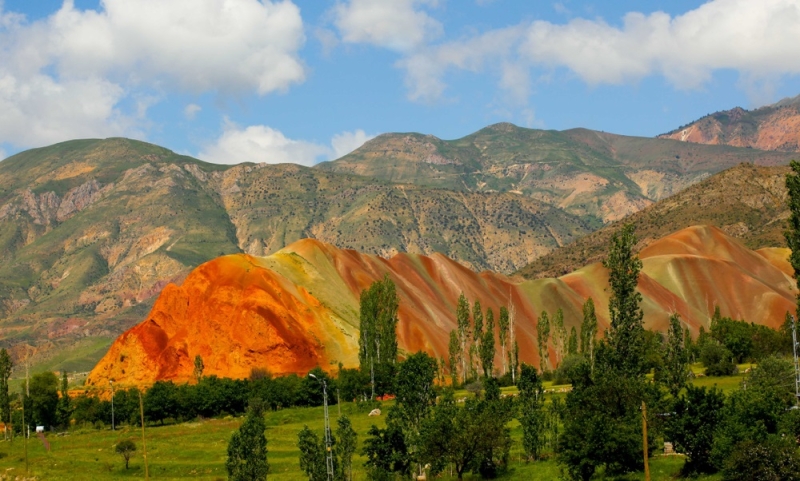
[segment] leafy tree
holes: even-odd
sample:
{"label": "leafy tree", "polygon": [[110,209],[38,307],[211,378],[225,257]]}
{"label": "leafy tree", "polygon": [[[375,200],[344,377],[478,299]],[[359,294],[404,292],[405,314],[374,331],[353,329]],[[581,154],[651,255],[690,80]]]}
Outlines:
{"label": "leafy tree", "polygon": [[501,352],[501,357],[504,376],[508,371],[508,367],[506,355],[506,348],[508,343],[509,329],[509,311],[505,306],[501,306],[499,311],[498,326],[499,341]]}
{"label": "leafy tree", "polygon": [[594,367],[594,347],[598,326],[594,303],[591,297],[583,304],[583,320],[581,326],[580,352],[589,358],[591,366]]}
{"label": "leafy tree", "polygon": [[9,389],[9,380],[13,367],[13,363],[6,349],[2,348],[0,351],[0,421],[4,423],[8,427],[11,423],[11,411]]}
{"label": "leafy tree", "polygon": [[336,447],[336,453],[340,461],[342,476],[348,481],[352,481],[352,459],[357,447],[357,434],[347,416],[343,415],[337,419],[337,425],[336,436],[338,440]]}
{"label": "leafy tree", "polygon": [[394,479],[394,473],[407,477],[411,470],[411,465],[403,431],[397,418],[396,411],[393,409],[389,411],[386,428],[380,429],[374,425],[370,428],[361,453],[368,458],[365,464],[368,474],[368,479],[378,481],[388,481]]}
{"label": "leafy tree", "polygon": [[193,376],[196,382],[199,382],[203,375],[204,369],[204,365],[202,357],[200,355],[196,355],[194,361]]}
{"label": "leafy tree", "polygon": [[143,397],[143,403],[144,415],[148,420],[159,422],[163,425],[166,418],[177,418],[179,413],[179,406],[177,394],[177,386],[171,381],[158,381],[146,391]]}
{"label": "leafy tree", "polygon": [[301,470],[308,476],[309,481],[321,481],[327,479],[326,450],[324,439],[321,441],[317,435],[306,426],[298,433],[298,448],[300,452],[300,456],[299,461]]}
{"label": "leafy tree", "polygon": [[136,444],[130,439],[120,441],[115,448],[115,452],[123,457],[125,461],[125,465],[126,471],[129,467],[129,461],[137,449]]}
{"label": "leafy tree", "polygon": [[60,396],[58,401],[56,417],[58,425],[64,427],[69,427],[72,412],[71,407],[71,402],[68,391],[68,379],[66,371],[62,371],[62,376],[60,388]]}
{"label": "leafy tree", "polygon": [[394,408],[405,438],[405,443],[411,460],[417,462],[420,473],[421,467],[419,462],[421,454],[419,436],[423,421],[429,416],[436,400],[436,393],[434,387],[434,381],[436,374],[436,361],[425,352],[418,352],[408,357],[399,367],[397,379],[396,404]]}
{"label": "leafy tree", "polygon": [[667,335],[667,342],[665,347],[663,368],[661,375],[662,380],[667,387],[671,395],[676,399],[681,389],[685,386],[688,375],[688,357],[683,342],[683,331],[680,324],[680,317],[676,312],[670,316],[670,324]]}
{"label": "leafy tree", "polygon": [[236,432],[232,436],[228,445],[226,467],[230,481],[266,481],[269,470],[269,464],[267,458],[267,440],[265,434],[266,426],[263,414],[263,405],[261,400],[255,399],[250,403],[245,420]]}
{"label": "leafy tree", "polygon": [[[324,381],[327,387],[328,399],[329,404],[336,404],[335,389],[336,391],[336,382],[323,370],[318,366],[309,371],[309,375],[303,377],[301,383],[297,398],[296,405],[312,407],[324,405],[324,395],[322,387],[320,383]],[[310,377],[312,373],[316,378]]]}
{"label": "leafy tree", "polygon": [[481,363],[485,378],[491,377],[493,373],[493,363],[495,355],[495,349],[494,316],[492,309],[488,308],[486,315],[486,329],[480,344],[480,355]]}
{"label": "leafy tree", "polygon": [[59,399],[58,394],[58,378],[53,372],[48,371],[36,374],[32,378],[30,384],[31,420],[34,425],[53,426],[57,423],[56,416],[56,411]]}
{"label": "leafy tree", "polygon": [[396,328],[398,320],[397,314],[399,307],[399,300],[397,296],[395,286],[387,274],[381,281],[376,281],[367,289],[362,291],[360,299],[360,317],[359,360],[362,371],[370,373],[372,380],[373,386],[379,385],[378,390],[385,390],[393,374],[397,356],[397,341]]}
{"label": "leafy tree", "polygon": [[736,365],[732,361],[733,356],[730,351],[712,339],[711,341],[704,342],[700,352],[700,360],[706,368],[705,374],[708,376],[728,376],[736,373],[737,369]]}
{"label": "leafy tree", "polygon": [[538,375],[535,368],[524,363],[521,367],[520,377],[518,382],[519,394],[518,418],[523,430],[522,444],[528,460],[535,460],[539,458],[545,442],[544,429],[544,392],[541,380]]}
{"label": "leafy tree", "polygon": [[541,372],[546,372],[549,359],[548,344],[550,333],[550,324],[549,317],[546,311],[543,311],[540,316],[536,327],[537,331],[537,344],[539,355]]}
{"label": "leafy tree", "polygon": [[570,356],[578,354],[578,335],[575,326],[572,326],[569,337],[567,345],[567,355]]}
{"label": "leafy tree", "polygon": [[368,374],[358,369],[344,369],[340,367],[336,382],[340,392],[341,399],[347,401],[353,401],[357,399],[363,399],[369,396],[370,390],[370,379]]}
{"label": "leafy tree", "polygon": [[449,369],[451,377],[451,384],[455,387],[458,383],[458,366],[461,361],[463,351],[461,349],[458,334],[454,329],[450,334],[448,347],[449,359]]}
{"label": "leafy tree", "polygon": [[603,262],[603,266],[609,271],[609,282],[611,289],[611,296],[609,301],[610,329],[605,339],[610,348],[608,352],[611,356],[609,365],[618,370],[624,375],[639,377],[645,374],[645,356],[643,312],[640,306],[643,297],[637,290],[638,277],[642,267],[642,261],[632,252],[637,240],[635,236],[633,224],[626,224],[621,230],[612,235],[608,256]]}
{"label": "leafy tree", "polygon": [[[791,160],[790,164],[791,172],[786,175],[785,182],[788,195],[787,197],[790,214],[788,221],[788,228],[783,235],[791,252],[789,260],[793,268],[795,280],[800,284],[800,163]],[[797,298],[796,318],[800,319],[800,294]]]}
{"label": "leafy tree", "polygon": [[468,349],[467,344],[471,334],[470,331],[469,303],[462,292],[458,299],[456,315],[457,319],[458,337],[461,347],[461,352],[460,357],[462,368],[462,373],[463,377],[462,382],[466,384],[468,371],[467,366]]}
{"label": "leafy tree", "polygon": [[559,365],[564,359],[567,348],[567,332],[564,324],[563,309],[558,308],[551,322],[553,335],[553,341],[556,353],[556,365]]}
{"label": "leafy tree", "polygon": [[481,353],[480,349],[480,345],[483,339],[484,333],[484,319],[480,301],[476,299],[475,303],[473,305],[473,335],[471,352],[473,353],[471,360],[473,372],[478,373],[474,363],[474,358],[476,354],[479,362]]}
{"label": "leafy tree", "polygon": [[710,473],[716,470],[712,460],[712,450],[714,443],[714,434],[721,421],[725,398],[722,392],[715,388],[695,387],[690,384],[686,386],[686,393],[677,400],[674,406],[674,415],[670,417],[666,427],[666,439],[672,441],[678,451],[685,454],[686,458],[682,471],[683,475],[692,475],[698,473]]}
{"label": "leafy tree", "polygon": [[800,455],[795,444],[789,440],[773,436],[762,442],[747,440],[737,445],[731,456],[726,460],[722,478],[726,481],[777,480],[795,480],[800,479]]}

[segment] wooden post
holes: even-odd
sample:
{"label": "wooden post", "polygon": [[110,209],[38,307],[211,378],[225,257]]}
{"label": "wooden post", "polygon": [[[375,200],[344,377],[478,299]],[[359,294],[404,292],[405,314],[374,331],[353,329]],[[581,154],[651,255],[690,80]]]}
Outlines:
{"label": "wooden post", "polygon": [[644,461],[644,465],[645,481],[650,481],[650,476],[648,456],[648,439],[647,432],[646,405],[644,401],[642,401],[642,411],[643,433],[643,443]]}
{"label": "wooden post", "polygon": [[27,476],[29,467],[28,463],[27,437],[27,427],[25,419],[25,411],[24,407],[25,401],[26,396],[22,396],[22,417],[24,444],[25,468],[25,472]]}
{"label": "wooden post", "polygon": [[142,433],[143,456],[145,467],[145,480],[149,479],[149,473],[148,466],[146,449],[145,432],[145,427],[143,411],[143,403],[141,391],[139,391],[140,410],[141,421]]}

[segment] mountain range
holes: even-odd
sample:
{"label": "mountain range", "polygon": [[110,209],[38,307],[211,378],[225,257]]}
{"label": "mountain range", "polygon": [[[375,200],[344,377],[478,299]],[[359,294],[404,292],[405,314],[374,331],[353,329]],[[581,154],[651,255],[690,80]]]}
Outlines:
{"label": "mountain range", "polygon": [[[78,140],[23,152],[0,162],[0,334],[17,359],[32,357],[32,362],[43,367],[87,370],[101,357],[115,337],[144,318],[165,285],[182,282],[193,268],[218,256],[242,253],[261,258],[307,237],[335,247],[388,258],[404,252],[429,256],[437,252],[475,271],[488,270],[508,274],[520,270],[530,278],[553,273],[535,262],[542,257],[613,221],[740,162],[759,165],[784,165],[794,154],[621,136],[581,129],[561,132],[526,129],[499,123],[459,140],[445,141],[418,134],[384,134],[344,158],[309,169],[295,165],[241,164],[230,166],[209,164],[151,144],[126,139]],[[559,264],[559,275],[583,265],[592,259],[571,254],[572,264]],[[667,222],[660,236],[672,233]]]}
{"label": "mountain range", "polygon": [[725,145],[758,149],[791,152],[800,151],[800,95],[793,98],[786,98],[774,104],[751,110],[746,110],[740,107],[707,115],[693,122],[665,134],[659,135],[658,138],[713,145]]}

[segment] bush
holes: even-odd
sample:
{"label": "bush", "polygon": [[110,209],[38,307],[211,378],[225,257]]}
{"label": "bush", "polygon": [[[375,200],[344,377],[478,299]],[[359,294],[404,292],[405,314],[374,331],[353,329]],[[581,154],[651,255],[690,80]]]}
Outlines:
{"label": "bush", "polygon": [[116,445],[115,452],[119,454],[124,458],[125,462],[125,468],[128,469],[129,467],[129,461],[133,454],[137,448],[134,442],[130,440],[122,440]]}
{"label": "bush", "polygon": [[737,368],[732,359],[732,355],[730,351],[721,345],[713,341],[705,343],[700,354],[700,360],[706,368],[705,374],[708,376],[728,376],[737,373]]}
{"label": "bush", "polygon": [[746,441],[738,444],[726,462],[723,473],[723,479],[727,481],[777,480],[791,480],[800,479],[800,457],[792,441],[775,437],[771,437],[764,442]]}

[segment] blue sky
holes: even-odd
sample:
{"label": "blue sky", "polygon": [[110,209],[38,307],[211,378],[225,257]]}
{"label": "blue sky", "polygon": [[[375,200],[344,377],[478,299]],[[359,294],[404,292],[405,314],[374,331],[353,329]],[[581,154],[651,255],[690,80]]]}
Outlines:
{"label": "blue sky", "polygon": [[0,0],[0,157],[73,138],[124,136],[145,140],[212,162],[294,162],[308,165],[343,155],[379,132],[416,131],[448,139],[459,138],[492,123],[506,121],[533,128],[564,129],[583,127],[630,135],[655,136],[709,113],[738,106],[753,108],[800,94],[800,0],[625,1],[397,0],[286,1],[248,0],[74,0]]}

